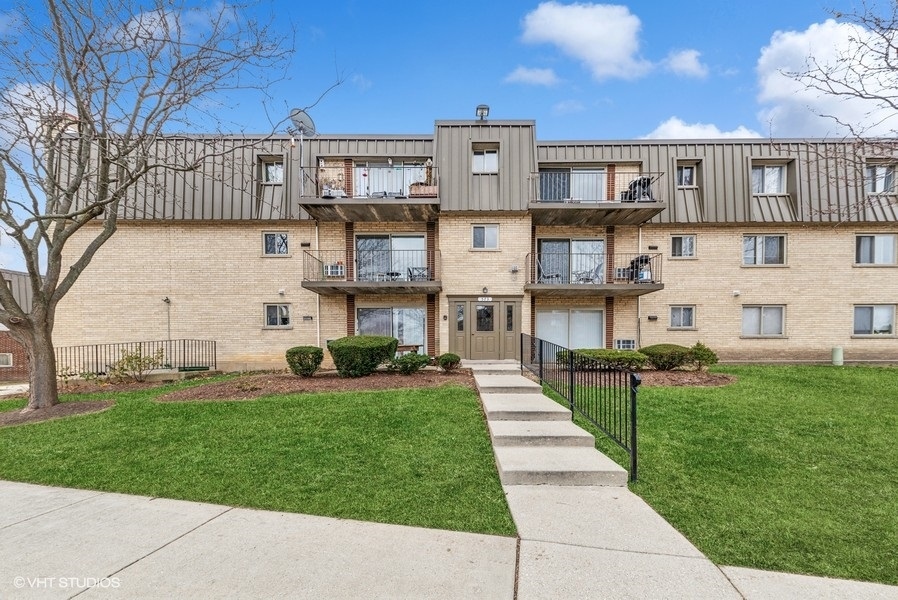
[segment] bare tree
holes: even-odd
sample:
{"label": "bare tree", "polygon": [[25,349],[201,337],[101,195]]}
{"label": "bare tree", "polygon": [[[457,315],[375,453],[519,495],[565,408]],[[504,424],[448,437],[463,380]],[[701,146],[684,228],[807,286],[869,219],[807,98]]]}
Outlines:
{"label": "bare tree", "polygon": [[[291,52],[289,37],[247,18],[249,7],[220,4],[208,9],[192,9],[180,0],[45,0],[42,8],[28,2],[10,13],[14,24],[0,40],[0,221],[23,254],[34,302],[29,311],[23,310],[6,286],[0,286],[0,320],[26,351],[30,361],[30,396],[27,410],[46,408],[58,402],[56,366],[52,337],[56,307],[104,243],[115,233],[121,204],[135,186],[159,170],[188,171],[197,168],[208,156],[167,156],[164,162],[156,161],[153,149],[168,133],[187,130],[198,120],[215,121],[215,106],[226,94],[250,88],[260,89],[284,73],[284,65]],[[79,255],[62,258],[65,245],[79,230],[92,236]],[[214,144],[205,146],[210,154],[216,152]],[[91,221],[101,226],[83,229]]]}
{"label": "bare tree", "polygon": [[835,196],[849,199],[807,207],[809,211],[822,219],[837,223],[866,219],[870,215],[879,215],[876,220],[891,220],[898,197],[898,170],[893,166],[898,158],[898,20],[898,0],[861,0],[859,8],[852,12],[831,11],[845,35],[844,39],[837,40],[834,54],[824,53],[826,57],[808,56],[803,69],[783,71],[784,75],[802,84],[806,89],[817,92],[824,98],[838,102],[820,102],[830,109],[811,108],[812,112],[833,122],[842,138],[829,143],[807,144],[805,159],[810,170],[822,169]]}

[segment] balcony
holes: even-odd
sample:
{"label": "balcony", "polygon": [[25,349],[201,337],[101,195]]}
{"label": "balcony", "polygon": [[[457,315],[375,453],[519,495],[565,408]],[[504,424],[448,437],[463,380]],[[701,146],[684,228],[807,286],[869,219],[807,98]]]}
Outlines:
{"label": "balcony", "polygon": [[439,212],[439,188],[436,168],[423,162],[415,164],[396,164],[345,163],[341,160],[313,169],[303,169],[300,204],[312,217],[321,221],[338,222],[418,222],[435,220]]}
{"label": "balcony", "polygon": [[666,208],[663,198],[663,188],[660,183],[664,173],[617,172],[610,174],[603,169],[575,169],[544,170],[530,175],[530,201],[529,207],[534,225],[559,226],[596,226],[637,225],[647,222]]}
{"label": "balcony", "polygon": [[538,297],[628,296],[639,296],[664,289],[661,277],[661,254],[648,254],[626,253],[610,255],[595,253],[588,254],[556,253],[540,253],[536,255],[528,255],[528,270],[525,290]]}
{"label": "balcony", "polygon": [[394,294],[435,294],[441,292],[442,286],[439,280],[439,252],[422,250],[359,250],[355,252],[339,251],[304,251],[302,287],[323,295]]}

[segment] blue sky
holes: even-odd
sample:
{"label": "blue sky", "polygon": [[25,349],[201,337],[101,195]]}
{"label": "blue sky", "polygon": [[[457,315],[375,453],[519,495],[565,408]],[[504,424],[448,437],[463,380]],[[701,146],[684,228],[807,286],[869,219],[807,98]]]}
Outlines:
{"label": "blue sky", "polygon": [[[801,68],[809,54],[832,53],[845,34],[831,19],[831,9],[850,9],[848,0],[819,0],[734,2],[686,0],[675,2],[636,1],[614,4],[469,1],[372,3],[359,0],[332,0],[328,2],[275,2],[261,4],[284,25],[291,23],[296,29],[296,54],[288,70],[288,79],[270,87],[272,114],[310,105],[340,75],[346,80],[309,111],[321,133],[432,133],[434,119],[473,119],[476,104],[489,104],[493,119],[535,119],[539,139],[604,139],[773,136],[782,137],[827,137],[837,134],[833,122],[815,117],[813,111],[828,112],[834,101],[797,91],[778,71]],[[246,131],[265,131],[270,123],[251,101],[233,104],[228,118]]]}

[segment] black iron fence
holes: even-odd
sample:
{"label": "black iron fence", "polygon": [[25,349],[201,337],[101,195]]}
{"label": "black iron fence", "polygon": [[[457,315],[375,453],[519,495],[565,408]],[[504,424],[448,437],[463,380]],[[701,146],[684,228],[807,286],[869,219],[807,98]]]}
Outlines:
{"label": "black iron fence", "polygon": [[630,455],[630,480],[635,481],[637,477],[637,391],[641,381],[639,374],[612,367],[605,363],[564,347],[523,333],[521,339],[522,366],[536,375],[541,382],[559,394],[567,401],[572,413],[576,412],[593,424]]}
{"label": "black iron fence", "polygon": [[207,340],[181,339],[149,341],[73,346],[56,348],[57,374],[61,376],[106,375],[123,357],[137,353],[144,357],[152,357],[159,356],[159,365],[156,369],[187,371],[216,370],[217,366],[216,341]]}

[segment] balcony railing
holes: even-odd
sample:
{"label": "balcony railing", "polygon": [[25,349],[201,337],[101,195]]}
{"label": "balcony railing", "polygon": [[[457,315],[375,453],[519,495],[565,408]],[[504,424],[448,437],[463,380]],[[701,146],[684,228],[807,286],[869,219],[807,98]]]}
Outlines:
{"label": "balcony railing", "polygon": [[616,172],[612,175],[603,170],[547,170],[531,174],[531,184],[530,197],[532,202],[543,203],[593,203],[616,202],[663,202],[662,188],[659,182],[663,174],[646,172],[642,173]]}
{"label": "balcony railing", "polygon": [[300,175],[302,179],[301,193],[303,197],[335,199],[342,198],[368,198],[379,199],[402,198],[438,198],[439,185],[436,166],[406,165],[392,166],[355,165],[348,168],[338,167],[306,168],[302,169]]}
{"label": "balcony railing", "polygon": [[303,279],[307,281],[388,282],[417,282],[438,281],[439,251],[415,250],[357,250],[351,255],[344,250],[339,251],[305,251],[303,258]]}
{"label": "balcony railing", "polygon": [[528,258],[528,283],[548,285],[574,285],[640,284],[661,283],[661,254],[618,253],[613,255],[601,253],[548,253],[544,252]]}

